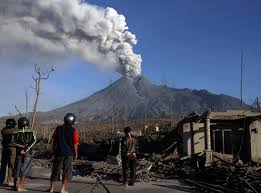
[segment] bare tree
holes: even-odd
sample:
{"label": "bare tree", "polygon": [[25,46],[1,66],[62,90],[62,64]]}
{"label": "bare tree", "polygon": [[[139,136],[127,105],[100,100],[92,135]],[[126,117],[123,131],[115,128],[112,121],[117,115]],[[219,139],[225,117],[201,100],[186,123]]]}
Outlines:
{"label": "bare tree", "polygon": [[17,106],[16,104],[14,107],[17,112],[18,112],[20,118],[22,115],[22,114],[18,107]]}
{"label": "bare tree", "polygon": [[44,72],[42,72],[41,67],[37,64],[35,64],[34,67],[34,75],[32,77],[34,81],[35,87],[31,87],[35,90],[36,95],[35,97],[35,101],[33,107],[32,115],[31,120],[31,128],[33,129],[34,127],[36,114],[39,100],[41,85],[41,81],[43,80],[47,80],[49,77],[50,73],[54,71],[54,68],[48,69]]}
{"label": "bare tree", "polygon": [[171,130],[173,126],[172,123],[172,116],[173,112],[172,107],[173,109],[172,102],[171,100],[170,103],[170,128]]}
{"label": "bare tree", "polygon": [[244,76],[243,78],[244,72],[244,64],[245,66],[244,61],[244,52],[242,48],[241,49],[241,56],[240,65],[241,69],[240,74],[241,72],[240,76],[241,74],[240,79],[240,89],[241,103],[241,109],[245,108],[244,107],[243,98],[243,82],[244,84],[243,80]]}
{"label": "bare tree", "polygon": [[25,98],[26,96],[26,105],[25,103],[26,107],[25,106],[26,109],[26,118],[28,118],[28,89],[26,89]]}
{"label": "bare tree", "polygon": [[260,113],[261,111],[261,105],[259,99],[259,97],[257,97],[256,100],[257,108]]}
{"label": "bare tree", "polygon": [[251,109],[255,110],[253,111],[261,112],[261,105],[259,100],[259,96],[258,98],[257,96],[253,103],[251,107]]}
{"label": "bare tree", "polygon": [[111,107],[112,112],[111,119],[112,130],[111,131],[114,135],[115,131],[115,127],[117,118],[117,105],[114,93],[113,94],[112,98],[113,100],[112,104],[113,103]]}

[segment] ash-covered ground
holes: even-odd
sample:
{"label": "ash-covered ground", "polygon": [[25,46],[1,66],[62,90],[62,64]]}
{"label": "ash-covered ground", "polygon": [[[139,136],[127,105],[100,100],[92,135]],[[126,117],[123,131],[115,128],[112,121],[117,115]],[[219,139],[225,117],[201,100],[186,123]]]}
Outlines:
{"label": "ash-covered ground", "polygon": [[[74,161],[73,179],[70,183],[68,189],[70,193],[87,193],[93,191],[94,192],[101,193],[106,192],[104,188],[100,185],[96,187],[97,177],[99,176],[104,184],[109,190],[112,193],[132,192],[139,193],[179,193],[196,192],[193,187],[189,186],[181,181],[176,179],[170,179],[160,180],[155,178],[151,181],[143,179],[144,176],[139,176],[136,183],[134,187],[124,187],[121,183],[121,167],[118,165],[111,165],[104,161],[97,162],[93,161],[83,160]],[[48,189],[50,173],[51,173],[52,159],[33,159],[33,173],[32,178],[26,180],[26,188],[29,190],[28,193],[35,193],[44,192]],[[11,188],[4,184],[3,186],[0,186],[0,193],[9,193],[14,192]],[[57,192],[59,192],[59,188],[62,182],[58,181],[55,190]],[[139,172],[139,165],[138,170]]]}

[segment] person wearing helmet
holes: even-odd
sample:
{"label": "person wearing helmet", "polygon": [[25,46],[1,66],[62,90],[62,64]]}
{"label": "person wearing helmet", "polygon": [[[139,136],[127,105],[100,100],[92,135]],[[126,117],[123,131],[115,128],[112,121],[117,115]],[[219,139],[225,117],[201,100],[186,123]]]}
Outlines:
{"label": "person wearing helmet", "polygon": [[76,161],[78,158],[78,153],[79,135],[77,131],[73,126],[76,118],[74,114],[70,113],[69,113],[65,115],[64,119],[64,123],[62,126],[58,126],[55,130],[53,136],[53,144],[54,160],[52,168],[52,173],[50,179],[50,186],[48,190],[49,192],[53,192],[54,190],[55,181],[59,180],[61,170],[63,171],[62,180],[62,186],[60,192],[63,193],[67,193],[66,188],[67,188],[68,180],[72,180],[72,166],[73,156]]}
{"label": "person wearing helmet", "polygon": [[[18,192],[22,192],[27,190],[24,188],[25,178],[27,177],[31,177],[32,171],[32,148],[36,142],[36,136],[35,134],[30,127],[29,121],[27,118],[23,117],[18,120],[18,129],[13,135],[13,145],[16,146],[16,158],[15,163],[14,176],[15,180],[14,181],[14,187]],[[20,178],[20,180],[18,186],[17,185],[17,179]]]}
{"label": "person wearing helmet", "polygon": [[16,149],[12,144],[12,135],[15,129],[16,125],[16,121],[13,119],[7,119],[6,122],[6,126],[1,130],[2,138],[2,154],[1,161],[0,180],[0,184],[3,184],[5,180],[6,172],[6,168],[8,164],[8,176],[7,181],[8,185],[12,186],[13,184],[12,175],[13,175],[15,159],[16,155]]}
{"label": "person wearing helmet", "polygon": [[[124,134],[126,135],[122,138],[121,143],[121,154],[122,162],[123,178],[123,182],[125,186],[129,186],[127,185],[133,186],[135,181],[136,173],[136,168],[137,150],[137,142],[135,138],[131,135],[131,127],[127,127],[124,130]],[[130,175],[129,184],[128,181],[128,175],[130,169]]]}

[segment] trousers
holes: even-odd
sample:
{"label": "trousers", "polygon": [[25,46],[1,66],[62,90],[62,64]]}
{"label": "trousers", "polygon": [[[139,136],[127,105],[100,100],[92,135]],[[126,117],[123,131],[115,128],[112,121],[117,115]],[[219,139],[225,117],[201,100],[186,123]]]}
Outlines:
{"label": "trousers", "polygon": [[6,170],[8,165],[8,176],[7,181],[8,183],[12,182],[12,177],[14,172],[14,168],[16,156],[16,148],[14,147],[3,147],[2,152],[1,163],[0,178],[0,182],[1,184],[4,183],[6,175]]}
{"label": "trousers", "polygon": [[126,157],[122,157],[122,162],[123,178],[123,182],[126,183],[128,179],[128,176],[130,181],[130,182],[134,182],[136,177],[136,160],[134,159],[135,160],[130,160]]}

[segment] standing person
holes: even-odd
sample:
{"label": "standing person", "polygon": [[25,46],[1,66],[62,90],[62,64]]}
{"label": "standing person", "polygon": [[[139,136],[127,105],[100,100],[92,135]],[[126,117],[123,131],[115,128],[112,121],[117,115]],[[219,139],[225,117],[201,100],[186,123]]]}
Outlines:
{"label": "standing person", "polygon": [[[22,192],[27,190],[24,188],[25,178],[27,177],[31,177],[32,171],[32,162],[31,164],[32,158],[32,148],[36,142],[36,136],[35,134],[29,126],[29,121],[27,118],[23,117],[18,120],[18,129],[13,135],[13,143],[16,147],[16,156],[14,174],[15,181],[14,186],[14,188],[16,188],[18,192]],[[17,188],[17,180],[18,176],[20,179],[18,186]]]}
{"label": "standing person", "polygon": [[[137,146],[137,142],[135,138],[131,135],[131,129],[130,127],[126,127],[124,130],[124,134],[126,135],[122,138],[121,143],[121,154],[122,162],[123,178],[123,182],[125,186],[129,186],[127,185],[133,186],[135,182],[136,172]],[[130,169],[130,179],[128,184],[128,175]]]}
{"label": "standing person", "polygon": [[9,186],[13,186],[13,182],[12,177],[14,170],[14,166],[16,154],[16,149],[15,147],[11,145],[12,141],[12,135],[15,129],[16,123],[17,122],[13,119],[7,119],[6,122],[6,127],[5,127],[1,130],[2,138],[2,154],[1,161],[0,180],[0,184],[3,184],[5,179],[6,173],[6,168],[8,164],[8,175],[7,182]]}
{"label": "standing person", "polygon": [[62,180],[62,186],[60,192],[63,193],[68,193],[66,190],[68,184],[68,180],[72,180],[72,167],[73,155],[75,160],[79,159],[78,158],[78,151],[79,137],[78,133],[74,127],[73,127],[76,118],[74,114],[70,113],[69,113],[65,115],[64,120],[64,124],[61,126],[59,126],[55,129],[53,137],[53,142],[54,160],[52,170],[52,175],[51,173],[49,192],[53,192],[54,190],[55,181],[59,180],[61,170],[63,171]]}

